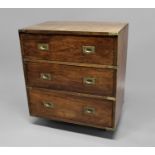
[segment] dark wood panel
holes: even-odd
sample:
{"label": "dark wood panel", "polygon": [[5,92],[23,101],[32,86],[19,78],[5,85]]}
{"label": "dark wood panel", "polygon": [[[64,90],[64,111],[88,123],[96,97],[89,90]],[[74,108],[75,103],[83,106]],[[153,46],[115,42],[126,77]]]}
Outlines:
{"label": "dark wood panel", "polygon": [[[56,61],[71,62],[86,63],[99,64],[110,65],[114,65],[116,64],[115,57],[116,53],[114,51],[114,38],[112,37],[102,37],[82,36],[62,35],[40,35],[36,34],[36,35],[25,34],[21,34],[24,56],[30,58],[32,58]],[[82,48],[84,46],[95,46],[95,52],[90,54],[84,54]],[[38,47],[37,47],[39,43],[45,43],[49,45],[49,47],[48,51],[46,51],[38,50]]]}
{"label": "dark wood panel", "polygon": [[117,46],[118,52],[117,59],[117,63],[119,67],[117,71],[116,94],[116,100],[115,109],[114,113],[115,112],[114,116],[115,118],[114,125],[116,128],[116,124],[117,125],[121,115],[122,108],[124,101],[124,97],[125,81],[126,64],[127,55],[127,51],[128,37],[128,26],[127,24],[125,28],[124,26],[124,28],[120,33],[120,34],[117,39]]}
{"label": "dark wood panel", "polygon": [[[28,89],[28,91],[30,99],[30,111],[31,115],[52,119],[56,118],[62,120],[76,122],[74,123],[79,122],[87,124],[90,124],[102,127],[112,127],[112,101],[108,101],[94,98],[91,98],[75,96],[67,94],[60,93],[57,91],[42,91],[38,89]],[[49,103],[53,104],[52,108],[48,108],[44,106],[45,101]],[[93,113],[88,113],[87,114],[86,109],[94,109]]]}
{"label": "dark wood panel", "polygon": [[[46,63],[44,62],[40,63],[26,62],[26,68],[27,82],[28,86],[42,87],[43,88],[54,89],[70,91],[83,93],[87,93],[101,95],[114,96],[115,92],[114,91],[115,83],[114,74],[116,74],[116,71],[112,69],[106,69],[92,68],[73,66],[63,65]],[[95,84],[93,85],[85,84],[84,81],[83,81],[85,77],[95,78]],[[45,80],[41,79],[41,75],[42,73],[49,74],[51,75],[50,80]]]}
{"label": "dark wood panel", "polygon": [[[126,64],[128,33],[128,24],[96,23],[89,22],[87,23],[79,22],[81,23],[59,22],[49,22],[30,27],[19,31],[22,55],[25,76],[26,86],[30,86],[27,92],[30,113],[34,116],[74,123],[103,128],[108,127],[112,129],[115,129],[119,121],[124,100],[124,87]],[[90,54],[84,54],[82,50],[82,46],[95,46],[95,51]],[[83,83],[83,77],[88,77],[95,78],[96,80],[94,85],[87,85]],[[43,101],[55,103],[54,109],[45,108],[42,103]],[[47,43],[49,47],[47,51],[38,49],[38,44]],[[95,114],[91,115],[84,113],[85,107],[95,109]],[[51,76],[49,80],[41,80],[40,76],[43,73]]]}

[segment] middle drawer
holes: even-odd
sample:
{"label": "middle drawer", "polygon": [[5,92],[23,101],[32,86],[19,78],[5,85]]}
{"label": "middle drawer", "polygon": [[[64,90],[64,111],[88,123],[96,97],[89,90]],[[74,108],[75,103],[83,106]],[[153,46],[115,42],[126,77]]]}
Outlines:
{"label": "middle drawer", "polygon": [[97,95],[103,95],[114,96],[115,84],[115,78],[116,71],[112,69],[105,69],[89,67],[83,67],[67,65],[58,64],[42,62],[37,62],[39,63],[33,62],[26,62],[25,65],[26,82],[28,86],[52,89],[60,90],[77,92],[81,93],[85,93]]}

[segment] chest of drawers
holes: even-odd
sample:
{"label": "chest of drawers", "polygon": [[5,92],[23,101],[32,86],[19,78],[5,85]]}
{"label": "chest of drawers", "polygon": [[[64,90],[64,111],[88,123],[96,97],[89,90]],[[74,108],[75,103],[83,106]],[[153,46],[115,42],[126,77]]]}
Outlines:
{"label": "chest of drawers", "polygon": [[30,115],[54,120],[83,125],[112,130],[116,128],[119,120],[123,103],[124,93],[124,85],[126,62],[127,43],[128,33],[128,24],[122,23],[96,22],[47,22],[21,29],[19,31],[22,57],[25,79]]}

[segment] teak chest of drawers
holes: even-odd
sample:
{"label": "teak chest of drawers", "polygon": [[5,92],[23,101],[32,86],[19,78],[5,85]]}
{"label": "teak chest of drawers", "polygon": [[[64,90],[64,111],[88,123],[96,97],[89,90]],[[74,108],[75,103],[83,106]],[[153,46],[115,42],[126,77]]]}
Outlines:
{"label": "teak chest of drawers", "polygon": [[105,129],[115,129],[118,123],[124,98],[124,85],[126,62],[127,43],[128,33],[128,24],[122,23],[96,22],[47,22],[22,29],[19,30],[19,32],[25,78],[28,100],[29,110],[31,115],[45,118],[55,120],[89,126]]}

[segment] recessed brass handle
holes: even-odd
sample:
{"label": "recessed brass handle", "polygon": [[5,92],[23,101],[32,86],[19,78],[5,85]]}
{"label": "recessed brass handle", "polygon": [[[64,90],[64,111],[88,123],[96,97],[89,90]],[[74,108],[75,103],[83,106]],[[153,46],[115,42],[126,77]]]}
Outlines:
{"label": "recessed brass handle", "polygon": [[48,51],[49,47],[50,46],[46,43],[39,43],[38,45],[38,49],[42,51]]}
{"label": "recessed brass handle", "polygon": [[50,73],[41,73],[40,76],[41,79],[44,80],[51,80],[52,77]]}
{"label": "recessed brass handle", "polygon": [[84,54],[91,54],[95,53],[95,46],[82,46],[82,50]]}
{"label": "recessed brass handle", "polygon": [[95,112],[95,108],[91,107],[85,107],[84,109],[84,113],[87,114],[95,114],[96,110]]}
{"label": "recessed brass handle", "polygon": [[44,101],[42,102],[44,107],[47,108],[54,108],[54,103],[46,101]]}
{"label": "recessed brass handle", "polygon": [[96,81],[96,79],[92,77],[84,77],[83,79],[83,83],[89,85],[95,85]]}

